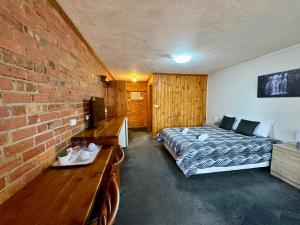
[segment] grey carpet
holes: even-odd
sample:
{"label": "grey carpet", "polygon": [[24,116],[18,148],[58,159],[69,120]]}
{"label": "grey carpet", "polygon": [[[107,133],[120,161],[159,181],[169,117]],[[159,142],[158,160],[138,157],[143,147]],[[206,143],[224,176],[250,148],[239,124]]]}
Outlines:
{"label": "grey carpet", "polygon": [[198,175],[186,179],[176,165],[174,160],[163,146],[162,146],[145,131],[131,130],[129,134],[130,141],[129,146],[126,150],[126,157],[121,170],[121,201],[116,224],[121,225],[285,225],[300,224],[300,190],[299,190],[272,176],[267,168],[246,170]]}

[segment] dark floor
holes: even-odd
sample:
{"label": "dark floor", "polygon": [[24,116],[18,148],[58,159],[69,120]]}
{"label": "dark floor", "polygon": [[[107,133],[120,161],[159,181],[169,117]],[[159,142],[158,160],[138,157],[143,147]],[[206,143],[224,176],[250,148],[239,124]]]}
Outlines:
{"label": "dark floor", "polygon": [[289,185],[270,175],[269,170],[265,168],[259,169],[242,170],[234,173],[228,172],[207,174],[186,178],[177,167],[173,159],[164,147],[159,144],[155,139],[151,139],[147,132],[143,131],[131,130],[129,146],[126,150],[126,157],[121,170],[121,201],[116,224],[121,225],[280,225],[300,224],[300,190]]}

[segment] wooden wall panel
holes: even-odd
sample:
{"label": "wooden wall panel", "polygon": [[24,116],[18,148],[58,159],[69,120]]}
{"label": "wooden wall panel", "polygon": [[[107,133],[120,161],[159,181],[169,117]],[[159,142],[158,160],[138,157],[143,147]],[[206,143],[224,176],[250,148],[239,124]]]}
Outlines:
{"label": "wooden wall panel", "polygon": [[152,103],[153,97],[153,91],[152,87],[153,83],[153,76],[152,76],[148,79],[147,84],[147,113],[148,111],[147,118],[147,130],[150,132],[152,132],[152,119],[153,105],[153,101]]}
{"label": "wooden wall panel", "polygon": [[127,107],[126,90],[127,86],[126,81],[112,81],[111,89],[113,89],[114,97],[114,99],[112,109],[110,115],[110,116],[114,117],[125,116],[127,115]]}
{"label": "wooden wall panel", "polygon": [[206,120],[206,101],[207,79],[207,75],[186,75],[164,74],[153,74],[153,104],[152,133],[154,137],[161,129],[168,127],[182,127],[199,126],[204,124]]}

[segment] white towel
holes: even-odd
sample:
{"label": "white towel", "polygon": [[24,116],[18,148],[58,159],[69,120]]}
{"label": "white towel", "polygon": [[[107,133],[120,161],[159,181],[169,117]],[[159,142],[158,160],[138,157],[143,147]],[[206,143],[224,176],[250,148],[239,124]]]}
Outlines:
{"label": "white towel", "polygon": [[189,131],[189,128],[184,128],[182,131],[182,133],[186,135]]}
{"label": "white towel", "polygon": [[201,134],[200,137],[199,135],[197,139],[200,141],[204,141],[208,139],[209,137],[209,135],[205,133],[206,134]]}

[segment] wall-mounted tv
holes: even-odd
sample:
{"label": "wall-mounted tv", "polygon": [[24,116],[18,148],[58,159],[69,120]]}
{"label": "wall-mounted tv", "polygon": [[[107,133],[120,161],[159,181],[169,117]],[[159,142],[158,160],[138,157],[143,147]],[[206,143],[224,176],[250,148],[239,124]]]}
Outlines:
{"label": "wall-mounted tv", "polygon": [[90,126],[95,127],[96,127],[98,123],[104,119],[105,119],[105,105],[104,98],[96,97],[91,97],[90,112],[91,112],[90,125]]}

